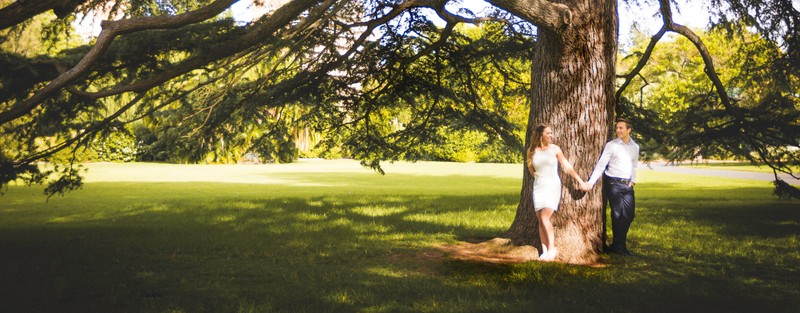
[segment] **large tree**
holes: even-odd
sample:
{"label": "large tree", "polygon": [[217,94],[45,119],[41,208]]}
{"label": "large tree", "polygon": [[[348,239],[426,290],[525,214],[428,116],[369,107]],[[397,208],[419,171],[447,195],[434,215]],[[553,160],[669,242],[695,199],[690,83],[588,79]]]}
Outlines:
{"label": "large tree", "polygon": [[[723,1],[729,11],[720,12],[722,26],[743,22],[752,26],[778,47],[771,59],[763,104],[744,104],[727,89],[716,73],[714,63],[700,38],[689,29],[673,22],[669,0],[658,1],[663,24],[631,72],[616,76],[618,1],[489,0],[499,10],[482,18],[449,0],[291,0],[251,23],[239,24],[225,12],[236,0],[201,1],[109,0],[68,0],[0,1],[0,27],[5,42],[42,12],[55,12],[52,29],[66,29],[79,13],[108,12],[99,35],[91,43],[49,55],[28,56],[4,51],[0,58],[0,139],[0,183],[16,179],[39,183],[49,178],[38,164],[66,151],[75,151],[93,139],[140,120],[166,121],[200,144],[230,139],[218,134],[236,134],[242,122],[266,124],[263,137],[247,137],[261,150],[270,150],[285,131],[285,109],[298,106],[305,122],[326,134],[325,145],[346,147],[351,155],[378,169],[380,160],[413,159],[421,157],[418,147],[441,140],[440,128],[481,130],[522,150],[506,114],[481,96],[482,84],[491,84],[473,60],[492,55],[496,69],[509,68],[501,63],[531,53],[528,130],[540,122],[552,125],[566,156],[582,176],[587,176],[609,136],[611,119],[618,113],[647,121],[648,110],[631,105],[620,95],[646,64],[652,49],[668,31],[688,38],[700,52],[712,90],[698,97],[695,118],[681,133],[700,135],[698,140],[676,145],[676,158],[700,147],[723,144],[731,151],[790,173],[787,161],[797,161],[797,143],[798,25],[798,12],[789,1]],[[566,181],[560,211],[555,221],[562,260],[574,262],[592,261],[602,248],[604,236],[602,195],[598,190],[585,194]],[[515,244],[537,244],[529,175],[522,166],[523,178],[517,215],[507,234]],[[502,41],[467,40],[454,30],[459,23],[501,23]],[[68,160],[47,189],[53,193],[80,186],[80,176]],[[401,126],[387,122],[402,113],[410,115]],[[777,111],[776,118],[764,123],[763,111]],[[518,74],[504,73],[512,86]],[[440,28],[430,21],[433,16],[445,22]],[[644,1],[624,1],[634,5]]]}

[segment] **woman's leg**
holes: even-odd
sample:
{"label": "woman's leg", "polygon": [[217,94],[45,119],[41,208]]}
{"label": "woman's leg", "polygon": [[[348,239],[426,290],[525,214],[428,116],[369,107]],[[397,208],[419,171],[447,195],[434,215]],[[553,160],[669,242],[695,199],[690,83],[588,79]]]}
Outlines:
{"label": "woman's leg", "polygon": [[539,233],[543,248],[543,253],[542,258],[545,260],[553,260],[557,254],[557,250],[554,244],[554,233],[553,226],[551,222],[551,217],[554,211],[553,209],[548,208],[544,208],[536,212],[537,218],[539,222]]}
{"label": "woman's leg", "polygon": [[545,260],[548,256],[548,244],[546,231],[544,226],[543,226],[541,214],[541,209],[535,212],[537,219],[538,225],[538,232],[540,239],[542,249],[541,249],[539,257],[540,260]]}

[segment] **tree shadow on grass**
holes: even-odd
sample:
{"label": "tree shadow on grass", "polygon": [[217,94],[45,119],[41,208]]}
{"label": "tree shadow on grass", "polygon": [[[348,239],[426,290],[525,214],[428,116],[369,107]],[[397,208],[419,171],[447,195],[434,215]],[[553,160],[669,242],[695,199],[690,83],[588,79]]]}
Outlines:
{"label": "tree shadow on grass", "polygon": [[755,236],[765,238],[782,238],[800,233],[800,201],[794,200],[780,200],[772,195],[772,187],[768,184],[761,188],[753,187],[742,188],[700,187],[685,189],[682,184],[660,183],[649,183],[637,188],[637,205],[650,208],[648,213],[656,219],[667,221],[685,219],[700,222],[702,226],[707,226],[724,229],[721,233],[726,236]]}
{"label": "tree shadow on grass", "polygon": [[[774,285],[746,284],[739,281],[748,275],[727,275],[714,268],[721,264],[708,255],[694,260],[680,258],[681,254],[645,254],[631,259],[611,259],[612,266],[600,269],[539,262],[515,264],[467,261],[447,257],[434,249],[437,245],[493,236],[505,229],[518,199],[516,193],[479,195],[324,195],[308,197],[222,196],[198,202],[181,196],[156,203],[143,202],[122,207],[99,206],[73,210],[65,208],[38,222],[0,228],[0,312],[347,312],[360,311],[385,312],[526,312],[537,311],[626,312],[649,312],[696,311],[702,302],[704,311],[717,312],[762,308],[772,312],[788,311],[797,305],[796,291],[780,289],[797,279],[780,276],[795,273],[785,269],[756,268],[779,281]],[[745,257],[732,270],[760,264]],[[626,293],[631,301],[613,300]],[[264,186],[239,186],[265,191]],[[223,194],[226,187],[221,184],[215,187]],[[198,186],[186,183],[187,191]]]}
{"label": "tree shadow on grass", "polygon": [[[502,196],[392,197],[382,200],[375,196],[321,196],[309,198],[273,198],[247,199],[222,197],[210,202],[196,202],[173,199],[156,203],[143,203],[122,207],[97,207],[85,209],[64,209],[23,227],[0,228],[0,283],[0,312],[54,312],[160,311],[219,312],[247,310],[299,312],[304,311],[352,311],[359,307],[380,305],[393,298],[393,288],[421,278],[428,288],[448,290],[441,280],[427,278],[412,269],[386,264],[392,255],[413,253],[433,242],[449,240],[456,234],[471,236],[496,231],[472,226],[457,220],[428,221],[437,214],[486,214],[482,206],[501,207],[508,199]],[[389,302],[388,307],[402,308],[426,297],[407,284],[408,294]],[[464,208],[451,203],[472,203]],[[374,288],[385,289],[374,295]]]}
{"label": "tree shadow on grass", "polygon": [[671,194],[650,194],[641,201],[637,197],[637,216],[629,236],[637,252],[642,252],[634,259],[615,258],[620,269],[631,269],[637,280],[651,279],[655,277],[666,278],[676,282],[691,282],[694,287],[681,287],[685,289],[692,288],[699,296],[720,298],[720,294],[737,295],[721,305],[737,312],[752,310],[770,312],[790,311],[779,303],[796,306],[800,293],[795,286],[800,285],[800,256],[797,252],[800,247],[796,237],[800,232],[800,202],[779,200],[769,197],[771,190],[767,188],[700,188],[688,191],[680,190],[676,186],[665,185],[652,187],[658,189],[673,190]]}

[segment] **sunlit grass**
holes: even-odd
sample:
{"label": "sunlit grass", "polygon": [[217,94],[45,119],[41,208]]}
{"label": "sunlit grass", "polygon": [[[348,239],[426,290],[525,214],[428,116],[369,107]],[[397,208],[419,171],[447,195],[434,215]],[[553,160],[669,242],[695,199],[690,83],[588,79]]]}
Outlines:
{"label": "sunlit grass", "polygon": [[[762,165],[752,164],[748,162],[732,161],[714,161],[712,162],[684,163],[680,166],[687,167],[709,169],[729,170],[753,172],[768,173],[773,173],[773,169],[766,165]],[[794,172],[800,171],[800,166],[794,166],[792,168]]]}
{"label": "sunlit grass", "polygon": [[[91,164],[85,188],[48,201],[40,187],[11,186],[0,201],[0,312],[560,312],[744,312],[794,312],[800,305],[800,202],[774,199],[770,182],[673,174],[641,170],[637,187],[637,216],[630,235],[631,248],[640,255],[630,258],[610,256],[606,267],[594,268],[535,262],[513,265],[497,265],[456,261],[436,253],[436,245],[501,235],[513,220],[520,190],[522,164],[397,163],[385,165],[386,175],[378,175],[352,161],[302,160],[296,164],[246,165]],[[611,301],[623,293],[629,295],[627,301]]]}

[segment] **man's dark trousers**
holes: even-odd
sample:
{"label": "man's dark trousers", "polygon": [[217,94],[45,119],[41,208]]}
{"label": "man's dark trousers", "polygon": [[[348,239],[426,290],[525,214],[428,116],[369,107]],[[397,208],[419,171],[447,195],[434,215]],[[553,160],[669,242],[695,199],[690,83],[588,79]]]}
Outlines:
{"label": "man's dark trousers", "polygon": [[615,178],[604,175],[604,186],[603,190],[609,202],[611,209],[611,218],[612,224],[613,242],[609,249],[612,252],[624,253],[628,252],[626,241],[628,231],[635,215],[635,206],[634,189],[629,186],[629,180]]}

